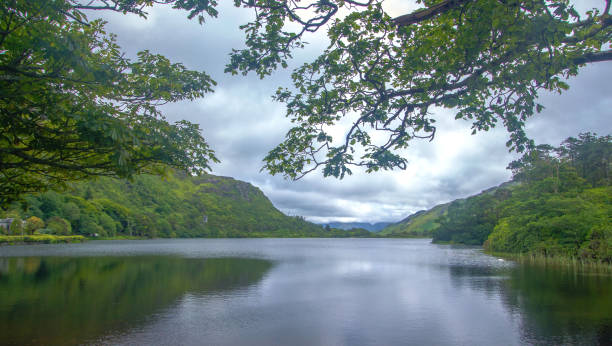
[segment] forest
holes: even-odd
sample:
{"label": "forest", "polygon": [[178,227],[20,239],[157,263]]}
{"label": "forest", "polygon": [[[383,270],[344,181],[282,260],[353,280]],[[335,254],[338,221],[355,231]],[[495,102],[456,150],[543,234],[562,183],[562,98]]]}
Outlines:
{"label": "forest", "polygon": [[575,137],[566,138],[557,148],[547,144],[535,146],[519,159],[507,165],[514,175],[512,181],[484,191],[477,195],[435,207],[429,211],[416,214],[408,218],[406,223],[393,225],[382,233],[395,236],[410,235],[432,236],[434,242],[447,242],[482,246],[491,252],[518,253],[608,262],[612,262],[612,189],[611,185],[612,135],[599,136],[593,133],[582,133]]}
{"label": "forest", "polygon": [[75,183],[65,192],[50,191],[40,194],[27,195],[21,203],[13,203],[0,217],[13,218],[10,229],[2,231],[14,235],[24,234],[81,235],[100,238],[115,237],[144,237],[148,238],[199,237],[366,237],[373,235],[364,229],[343,230],[317,225],[297,216],[287,216],[275,208],[263,192],[250,184],[230,178],[206,174],[198,177],[190,176],[175,170],[163,178],[152,175],[140,175],[131,180],[102,177],[91,181]]}

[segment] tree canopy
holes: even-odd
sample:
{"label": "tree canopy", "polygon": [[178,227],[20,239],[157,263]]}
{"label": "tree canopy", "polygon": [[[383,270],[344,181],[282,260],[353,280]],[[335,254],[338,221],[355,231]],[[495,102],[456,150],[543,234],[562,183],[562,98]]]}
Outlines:
{"label": "tree canopy", "polygon": [[[351,173],[351,166],[362,166],[369,172],[385,169],[405,168],[407,163],[401,152],[415,138],[433,139],[436,130],[433,106],[456,110],[455,118],[472,121],[473,134],[502,124],[509,133],[508,148],[523,152],[531,143],[523,129],[525,120],[544,108],[537,101],[538,92],[545,90],[561,92],[569,88],[564,79],[576,75],[585,64],[612,60],[610,0],[602,0],[602,9],[594,9],[582,17],[568,0],[417,0],[423,9],[394,18],[385,11],[382,0],[357,1],[347,0],[299,1],[260,0],[241,2],[258,8],[256,20],[245,26],[247,49],[234,51],[226,70],[233,73],[255,72],[263,77],[279,66],[286,66],[293,49],[303,47],[305,34],[325,28],[331,44],[317,59],[296,69],[292,75],[294,87],[278,89],[275,99],[286,104],[288,117],[296,124],[288,132],[284,141],[271,151],[265,159],[265,167],[269,172],[296,179],[321,167],[325,176],[341,177]],[[345,132],[340,138],[334,138],[331,133],[338,133],[338,126]]]}
{"label": "tree canopy", "polygon": [[[355,166],[365,167],[368,172],[407,167],[402,152],[414,138],[434,139],[436,128],[432,107],[456,109],[456,118],[470,120],[475,133],[502,124],[510,132],[509,149],[522,151],[531,144],[522,128],[526,119],[544,108],[536,101],[539,90],[563,91],[568,87],[563,79],[576,75],[585,64],[612,60],[610,0],[602,0],[603,8],[580,16],[568,0],[415,0],[423,9],[393,19],[383,8],[383,0],[356,1],[352,0],[234,0],[234,5],[255,10],[255,19],[243,26],[247,48],[233,51],[225,71],[234,74],[254,72],[263,78],[279,67],[286,67],[295,49],[304,46],[306,35],[326,28],[330,44],[320,57],[296,69],[292,75],[294,88],[280,88],[274,97],[287,105],[287,115],[295,124],[284,141],[268,153],[263,169],[295,180],[322,167],[325,176],[344,177]],[[202,136],[198,125],[183,121],[169,123],[158,107],[166,103],[198,98],[211,91],[215,83],[205,72],[191,71],[183,65],[146,50],[138,53],[135,60],[127,58],[101,20],[88,20],[88,12],[113,11],[146,17],[148,8],[159,3],[183,11],[200,22],[218,15],[215,0],[6,0],[0,6],[0,202],[3,206],[27,192],[39,191],[95,175],[127,177],[144,172],[157,172],[166,166],[202,173],[216,157]],[[345,126],[343,136],[334,138],[331,128]]]}
{"label": "tree canopy", "polygon": [[[196,99],[211,91],[215,83],[207,73],[190,70],[180,63],[173,63],[163,56],[146,51],[139,52],[135,60],[128,59],[116,43],[114,35],[106,33],[102,20],[88,20],[84,10],[103,9],[145,15],[143,8],[154,3],[150,1],[98,1],[52,0],[45,1],[7,0],[0,7],[0,204],[4,205],[26,193],[61,187],[66,182],[98,175],[129,177],[137,173],[159,171],[164,165],[202,173],[216,157],[203,138],[198,125],[183,121],[168,123],[158,106],[171,102]],[[198,16],[203,20],[202,2],[175,1],[174,8],[190,10],[190,17]]]}

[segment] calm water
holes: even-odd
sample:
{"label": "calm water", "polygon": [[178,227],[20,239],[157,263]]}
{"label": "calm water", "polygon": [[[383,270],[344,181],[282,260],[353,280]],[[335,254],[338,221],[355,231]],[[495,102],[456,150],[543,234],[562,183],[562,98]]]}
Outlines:
{"label": "calm water", "polygon": [[522,266],[485,255],[479,249],[430,244],[429,240],[377,239],[200,239],[196,240],[102,241],[79,244],[0,247],[0,344],[237,345],[442,345],[609,344],[612,340],[612,276],[577,273],[572,270]]}

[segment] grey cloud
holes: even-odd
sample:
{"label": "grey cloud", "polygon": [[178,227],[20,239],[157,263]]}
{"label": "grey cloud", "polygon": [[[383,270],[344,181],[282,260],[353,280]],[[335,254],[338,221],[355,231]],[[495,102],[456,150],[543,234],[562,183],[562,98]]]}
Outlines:
{"label": "grey cloud", "polygon": [[[281,70],[262,80],[255,76],[232,76],[222,73],[231,49],[243,47],[243,33],[237,28],[251,17],[251,12],[233,8],[229,2],[221,2],[220,18],[210,20],[202,26],[186,19],[186,14],[164,7],[154,8],[148,21],[131,16],[105,14],[110,32],[118,33],[118,42],[131,55],[144,48],[162,54],[193,69],[204,70],[219,82],[215,92],[195,102],[184,102],[166,106],[165,111],[170,120],[184,119],[201,124],[205,136],[223,163],[213,165],[213,173],[248,181],[261,188],[277,207],[288,214],[305,216],[310,220],[322,222],[338,219],[345,221],[397,221],[416,211],[458,198],[463,198],[508,180],[511,175],[504,168],[517,154],[508,152],[505,146],[508,136],[503,127],[471,136],[470,122],[454,121],[454,112],[442,109],[433,110],[438,126],[437,138],[433,142],[416,141],[404,152],[410,163],[406,171],[383,172],[366,174],[357,169],[354,175],[341,180],[325,178],[319,173],[312,174],[297,182],[292,182],[261,172],[262,160],[269,150],[283,140],[285,132],[291,125],[285,117],[283,105],[273,102],[271,96],[278,86],[290,86],[290,70]],[[604,76],[612,76],[612,64],[602,63],[582,69],[578,77],[570,80],[571,89],[562,95],[542,94],[541,101],[547,108],[527,122],[527,131],[536,141],[557,144],[566,137],[585,131],[593,131],[602,134],[612,132],[612,86]],[[292,66],[297,66],[319,54],[325,46],[325,39],[318,33],[307,40],[312,43],[305,50],[296,52]],[[589,1],[580,5],[599,5],[599,1]]]}
{"label": "grey cloud", "polygon": [[576,135],[580,132],[592,131],[603,135],[612,133],[612,85],[606,76],[612,76],[612,63],[600,63],[585,67],[580,72],[579,76],[569,80],[570,89],[561,95],[548,92],[542,94],[540,101],[545,107],[544,111],[530,120],[527,125],[528,134],[539,143],[545,143],[557,145],[565,138]]}

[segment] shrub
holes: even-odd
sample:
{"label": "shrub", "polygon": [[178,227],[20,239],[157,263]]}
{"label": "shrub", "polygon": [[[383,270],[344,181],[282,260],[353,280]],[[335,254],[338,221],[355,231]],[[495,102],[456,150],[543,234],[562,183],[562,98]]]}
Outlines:
{"label": "shrub", "polygon": [[43,229],[39,229],[34,232],[34,235],[47,235],[54,234],[54,230],[49,228],[41,228]]}
{"label": "shrub", "polygon": [[71,225],[68,221],[62,218],[58,217],[53,217],[48,220],[47,224],[47,228],[50,229],[52,234],[63,235],[68,235],[72,233]]}
{"label": "shrub", "polygon": [[80,230],[79,228],[80,233],[85,234],[83,235],[93,236],[96,234],[104,236],[106,233],[103,228],[99,226],[94,218],[88,215],[85,215],[81,217],[80,224]]}
{"label": "shrub", "polygon": [[588,241],[584,243],[580,251],[580,257],[583,259],[589,259],[603,262],[612,263],[612,226],[608,225],[597,225],[590,230],[588,237]]}
{"label": "shrub", "polygon": [[115,221],[110,216],[105,213],[101,213],[98,217],[99,226],[103,229],[103,232],[97,232],[100,233],[105,233],[110,236],[114,236],[116,231],[117,226]]}
{"label": "shrub", "polygon": [[22,235],[23,229],[23,222],[20,217],[15,217],[12,222],[10,226],[9,233],[11,235]]}

